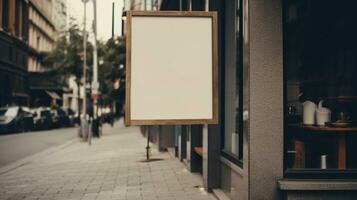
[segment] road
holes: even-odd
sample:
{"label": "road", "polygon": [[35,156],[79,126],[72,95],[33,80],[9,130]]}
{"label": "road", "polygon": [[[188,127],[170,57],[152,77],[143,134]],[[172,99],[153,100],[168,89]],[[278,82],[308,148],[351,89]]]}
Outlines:
{"label": "road", "polygon": [[77,128],[63,128],[61,129],[55,129],[46,131],[30,132],[16,134],[6,135],[0,135],[0,167],[7,165],[20,159],[34,154],[44,150],[64,143],[77,137]]}

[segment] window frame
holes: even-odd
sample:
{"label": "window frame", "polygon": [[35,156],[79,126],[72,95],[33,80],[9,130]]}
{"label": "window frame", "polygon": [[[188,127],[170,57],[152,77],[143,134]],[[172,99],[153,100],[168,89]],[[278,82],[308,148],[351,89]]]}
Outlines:
{"label": "window frame", "polygon": [[[243,0],[235,0],[235,4],[234,8],[235,16],[234,22],[235,38],[236,48],[238,53],[236,53],[236,64],[235,62],[236,70],[236,79],[238,82],[238,92],[239,104],[238,111],[239,115],[238,120],[239,125],[238,130],[238,156],[229,151],[225,149],[225,144],[226,140],[225,133],[225,126],[226,120],[224,114],[226,112],[222,112],[221,119],[222,117],[221,136],[221,155],[225,158],[239,167],[243,168],[243,131],[244,127],[243,116],[243,100],[243,64],[243,29]],[[226,85],[225,80],[225,74],[226,72],[224,68],[222,71],[222,88],[221,86],[222,94],[222,110],[224,111],[226,110],[225,101]],[[226,28],[226,15],[224,14],[222,22],[222,35],[224,35]],[[226,13],[226,5],[224,1],[223,9],[224,9],[223,13]],[[222,43],[226,44],[225,43],[225,37]],[[226,47],[224,47],[222,51],[225,51]],[[237,22],[239,22],[239,27],[237,26]],[[226,63],[225,60],[224,58],[224,63]],[[236,121],[236,118],[233,119]]]}

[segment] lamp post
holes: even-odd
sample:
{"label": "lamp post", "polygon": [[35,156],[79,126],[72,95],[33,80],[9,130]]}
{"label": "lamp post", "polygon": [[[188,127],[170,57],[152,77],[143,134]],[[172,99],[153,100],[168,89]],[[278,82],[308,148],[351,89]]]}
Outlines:
{"label": "lamp post", "polygon": [[114,5],[115,5],[113,1],[112,3],[112,38],[114,38]]}
{"label": "lamp post", "polygon": [[84,89],[83,108],[83,112],[82,110],[83,115],[81,119],[81,134],[84,141],[87,136],[88,136],[88,125],[86,117],[87,113],[87,106],[86,83],[86,72],[87,68],[86,63],[86,48],[87,42],[86,23],[86,5],[88,1],[89,0],[82,0],[84,7],[83,27],[83,85]]}
{"label": "lamp post", "polygon": [[93,113],[92,130],[89,134],[88,137],[88,141],[89,145],[91,145],[92,131],[95,131],[95,135],[99,135],[98,130],[99,132],[99,125],[97,109],[98,105],[99,88],[98,75],[98,68],[97,39],[97,27],[96,4],[96,0],[92,0],[93,2],[93,11],[94,15],[93,24],[93,33],[94,37],[93,48],[93,73],[92,88],[93,108]]}
{"label": "lamp post", "polygon": [[[98,66],[97,41],[97,27],[96,10],[96,0],[93,0],[94,17],[93,22],[93,33],[94,37],[93,48],[93,75],[92,90],[92,94],[97,95],[98,95],[99,84],[98,79]],[[95,98],[93,102],[97,102]]]}

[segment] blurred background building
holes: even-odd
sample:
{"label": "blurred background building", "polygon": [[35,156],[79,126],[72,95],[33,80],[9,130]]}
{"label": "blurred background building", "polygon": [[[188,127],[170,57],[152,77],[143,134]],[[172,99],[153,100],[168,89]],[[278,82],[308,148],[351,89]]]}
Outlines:
{"label": "blurred background building", "polygon": [[56,29],[56,33],[59,35],[65,34],[65,33],[67,26],[67,0],[53,0],[52,7],[52,18],[54,25]]}
{"label": "blurred background building", "polygon": [[53,47],[55,42],[56,30],[52,18],[51,12],[53,4],[52,0],[29,0],[29,41],[30,53],[28,61],[28,68],[29,72],[42,72],[46,71],[44,66],[39,62],[40,52],[43,51],[50,51]]}
{"label": "blurred background building", "polygon": [[58,37],[66,32],[67,24],[67,0],[0,0],[0,107],[8,105],[37,106],[49,106],[53,104],[57,104],[62,105],[62,99],[63,93],[71,92],[66,85],[59,85],[40,61],[42,52],[48,52],[52,50]]}
{"label": "blurred background building", "polygon": [[55,77],[46,70],[46,67],[40,61],[42,52],[50,52],[54,47],[56,39],[59,35],[64,33],[66,26],[66,0],[29,0],[29,50],[28,67],[30,84],[29,85],[29,90],[31,98],[30,105],[33,106],[39,106],[62,105],[62,99],[63,93],[69,92],[68,87],[59,84],[55,81]]}

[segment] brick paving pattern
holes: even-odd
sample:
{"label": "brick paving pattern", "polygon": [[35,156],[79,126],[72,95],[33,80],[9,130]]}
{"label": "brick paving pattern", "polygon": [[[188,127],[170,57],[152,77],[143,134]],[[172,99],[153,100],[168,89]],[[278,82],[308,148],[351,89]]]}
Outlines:
{"label": "brick paving pattern", "polygon": [[167,153],[161,153],[152,148],[152,158],[158,158],[163,160],[152,162],[142,162],[145,158],[145,150],[146,142],[145,138],[140,135],[138,127],[130,127],[126,128],[122,126],[117,125],[113,128],[107,127],[104,130],[104,136],[99,139],[94,139],[91,146],[85,143],[78,141],[66,146],[55,152],[52,152],[7,172],[0,175],[0,199],[18,200],[22,199],[31,200],[49,200],[53,199],[74,200],[92,200],[96,199],[101,200],[111,199],[142,200],[211,200],[215,199],[213,195],[205,192],[202,188],[194,187],[202,185],[202,178],[187,171],[182,164]]}

